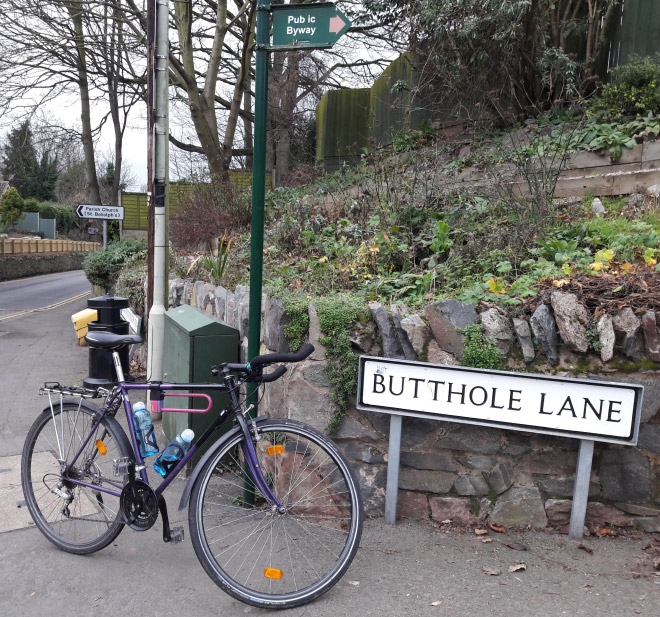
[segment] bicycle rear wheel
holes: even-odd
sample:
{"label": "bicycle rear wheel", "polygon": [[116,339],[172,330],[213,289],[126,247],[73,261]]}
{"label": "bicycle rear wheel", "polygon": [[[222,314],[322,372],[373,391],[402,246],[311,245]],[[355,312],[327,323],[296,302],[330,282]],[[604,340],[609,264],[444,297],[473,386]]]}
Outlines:
{"label": "bicycle rear wheel", "polygon": [[248,604],[265,608],[289,608],[309,602],[323,594],[339,580],[348,568],[358,548],[362,527],[362,506],[359,488],[345,458],[331,441],[310,427],[298,422],[285,420],[268,420],[258,425],[260,440],[255,444],[260,466],[272,492],[285,508],[285,513],[278,513],[271,508],[248,474],[240,445],[244,437],[241,433],[233,437],[204,465],[192,491],[189,519],[192,541],[199,560],[211,578],[228,594]]}
{"label": "bicycle rear wheel", "polygon": [[[132,456],[132,449],[125,433],[114,418],[107,417],[102,420],[69,473],[64,476],[64,471],[82,446],[97,418],[98,409],[86,402],[79,406],[78,402],[65,402],[46,409],[36,420],[27,435],[22,456],[21,476],[26,503],[36,525],[47,538],[60,549],[71,553],[84,554],[95,552],[110,544],[122,530],[123,524],[118,495],[126,481],[127,477],[113,477],[113,459]],[[113,490],[116,494],[111,494],[101,489]]]}

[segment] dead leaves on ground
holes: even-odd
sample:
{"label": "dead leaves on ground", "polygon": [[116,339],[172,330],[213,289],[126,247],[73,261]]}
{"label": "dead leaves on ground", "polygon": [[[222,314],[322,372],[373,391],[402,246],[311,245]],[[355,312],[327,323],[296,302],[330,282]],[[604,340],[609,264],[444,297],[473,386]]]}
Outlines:
{"label": "dead leaves on ground", "polygon": [[[527,565],[523,562],[519,562],[509,566],[508,571],[509,573],[513,573],[527,570]],[[482,569],[485,574],[492,576],[500,576],[502,573],[502,569],[484,566]]]}
{"label": "dead leaves on ground", "polygon": [[528,547],[520,543],[511,541],[505,541],[499,540],[500,543],[509,548],[513,550],[520,551],[527,551]]}
{"label": "dead leaves on ground", "polygon": [[498,576],[502,574],[501,570],[496,568],[492,568],[484,566],[482,569],[483,570],[485,574],[492,576]]}

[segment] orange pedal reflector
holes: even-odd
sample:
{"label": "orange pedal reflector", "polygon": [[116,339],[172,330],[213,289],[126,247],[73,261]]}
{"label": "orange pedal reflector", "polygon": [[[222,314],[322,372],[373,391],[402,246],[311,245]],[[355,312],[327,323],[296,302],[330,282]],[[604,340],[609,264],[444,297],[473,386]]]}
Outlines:
{"label": "orange pedal reflector", "polygon": [[96,446],[101,455],[106,455],[107,453],[107,449],[102,440],[97,440],[96,442]]}
{"label": "orange pedal reflector", "polygon": [[282,454],[284,451],[284,446],[280,445],[275,445],[277,446],[271,446],[267,448],[267,454],[272,456],[273,455]]}
{"label": "orange pedal reflector", "polygon": [[266,568],[264,571],[264,575],[266,578],[275,579],[281,579],[284,573],[280,570],[275,568]]}

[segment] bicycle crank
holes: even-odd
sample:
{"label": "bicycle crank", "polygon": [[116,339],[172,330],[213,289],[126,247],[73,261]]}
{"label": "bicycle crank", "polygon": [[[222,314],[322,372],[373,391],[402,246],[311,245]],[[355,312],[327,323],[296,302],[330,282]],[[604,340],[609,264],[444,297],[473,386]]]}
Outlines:
{"label": "bicycle crank", "polygon": [[120,496],[120,507],[126,524],[131,528],[137,531],[145,531],[151,528],[155,523],[158,517],[158,499],[150,486],[141,480],[133,480],[125,485]]}

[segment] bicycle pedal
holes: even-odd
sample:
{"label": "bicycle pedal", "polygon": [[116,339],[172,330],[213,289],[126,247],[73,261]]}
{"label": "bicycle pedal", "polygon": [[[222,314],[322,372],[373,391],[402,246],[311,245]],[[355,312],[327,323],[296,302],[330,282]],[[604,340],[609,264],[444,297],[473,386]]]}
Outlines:
{"label": "bicycle pedal", "polygon": [[127,457],[116,459],[113,460],[113,476],[122,476],[128,474],[130,470],[130,466],[134,463],[131,459]]}
{"label": "bicycle pedal", "polygon": [[184,541],[184,526],[177,526],[170,529],[170,542],[174,544]]}

